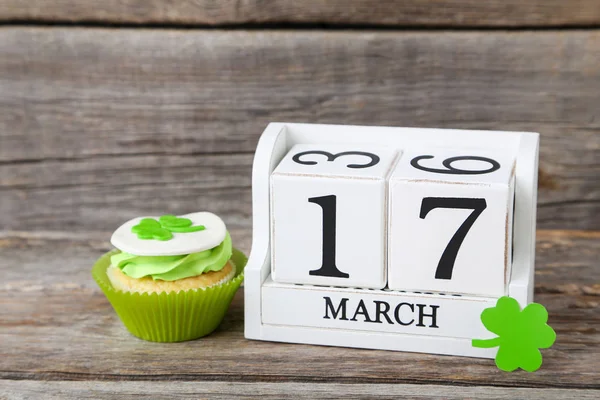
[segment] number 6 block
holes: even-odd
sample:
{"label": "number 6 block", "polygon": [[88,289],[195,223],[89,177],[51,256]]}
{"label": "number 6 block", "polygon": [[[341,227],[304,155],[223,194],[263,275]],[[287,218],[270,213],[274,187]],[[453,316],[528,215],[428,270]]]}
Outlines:
{"label": "number 6 block", "polygon": [[472,150],[429,149],[411,150],[405,153],[391,175],[389,187],[388,285],[391,290],[399,290],[464,294],[484,296],[501,296],[506,294],[511,264],[515,158],[508,153]]}
{"label": "number 6 block", "polygon": [[347,287],[356,287],[380,289],[386,286],[385,244],[386,212],[386,181],[395,160],[397,151],[381,146],[319,144],[315,145],[295,145],[283,159],[271,175],[271,198],[272,278],[275,282]]}

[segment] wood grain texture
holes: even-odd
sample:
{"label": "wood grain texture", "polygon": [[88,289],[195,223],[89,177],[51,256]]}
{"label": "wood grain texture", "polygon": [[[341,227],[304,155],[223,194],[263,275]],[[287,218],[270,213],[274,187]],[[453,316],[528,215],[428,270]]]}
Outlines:
{"label": "wood grain texture", "polygon": [[307,1],[285,0],[248,0],[244,1],[224,0],[105,0],[100,2],[91,0],[30,0],[26,2],[18,0],[0,0],[0,19],[6,21],[84,22],[146,24],[229,25],[316,24],[332,26],[340,25],[344,26],[361,25],[396,27],[415,26],[438,27],[512,27],[587,26],[600,24],[600,3],[596,0],[490,0],[486,1],[470,0],[315,0]]}
{"label": "wood grain texture", "polygon": [[370,385],[366,384],[354,384],[279,382],[275,383],[265,382],[250,383],[224,382],[143,382],[131,381],[119,382],[69,381],[40,381],[22,380],[18,381],[0,380],[0,387],[4,388],[7,399],[15,400],[44,398],[49,400],[94,399],[103,398],[120,399],[136,399],[147,396],[155,400],[170,400],[175,398],[214,399],[252,398],[271,399],[350,399],[376,398],[381,399],[430,399],[461,400],[466,398],[489,399],[561,400],[567,398],[575,398],[583,400],[596,400],[600,395],[600,391],[592,390],[570,389],[479,387],[463,387],[439,385],[387,384]]}
{"label": "wood grain texture", "polygon": [[57,231],[71,229],[75,231],[96,230],[113,230],[134,216],[171,213],[180,215],[200,210],[209,210],[221,216],[229,227],[251,226],[251,176],[252,154],[201,155],[158,155],[107,157],[93,157],[66,161],[60,160],[50,160],[37,163],[16,163],[0,164],[0,195],[2,199],[0,211],[9,217],[0,222],[0,226],[11,227],[23,230],[53,229]]}
{"label": "wood grain texture", "polygon": [[[600,390],[600,270],[596,267],[600,246],[600,232],[540,231],[538,237],[536,300],[548,307],[551,324],[557,332],[557,343],[550,349],[544,350],[544,366],[535,373],[518,372],[509,374],[498,371],[492,361],[444,356],[249,341],[243,338],[243,292],[238,293],[224,322],[215,333],[201,340],[175,344],[148,343],[134,338],[127,333],[91,277],[89,271],[94,260],[110,247],[105,241],[109,234],[83,233],[74,238],[66,233],[22,233],[6,232],[0,235],[1,267],[4,276],[0,288],[0,379],[12,380],[77,381],[161,381],[170,380],[196,382],[198,396],[210,386],[200,387],[208,382],[237,382],[230,390],[245,391],[238,383],[267,382],[277,383],[310,382],[317,389],[320,383],[356,384],[345,389],[351,393],[366,384],[392,384],[474,385],[472,395],[490,396],[495,392],[483,386]],[[105,391],[116,386],[87,383],[37,383],[25,382],[22,389],[32,393],[47,388],[50,393],[78,393],[88,385]],[[248,232],[233,231],[234,242],[244,250],[249,247]],[[138,391],[140,385],[121,385],[123,397]],[[265,392],[291,390],[294,386],[267,386]],[[565,392],[547,391],[548,398],[557,397]],[[182,396],[193,386],[181,385]],[[444,397],[449,397],[461,395],[457,389]],[[249,386],[247,391],[259,390]]]}
{"label": "wood grain texture", "polygon": [[541,167],[538,220],[540,228],[600,230],[600,31],[486,32],[397,32],[219,31],[0,28],[0,191],[1,230],[111,230],[132,215],[213,209],[235,227],[250,227],[250,162],[259,136],[268,122],[275,121],[541,131]]}

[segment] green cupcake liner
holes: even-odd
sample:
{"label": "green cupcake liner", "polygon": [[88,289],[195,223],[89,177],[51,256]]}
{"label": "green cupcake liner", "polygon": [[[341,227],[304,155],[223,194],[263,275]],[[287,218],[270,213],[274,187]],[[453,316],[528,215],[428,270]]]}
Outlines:
{"label": "green cupcake liner", "polygon": [[240,251],[234,248],[231,259],[236,267],[236,274],[233,279],[225,283],[204,289],[194,289],[176,292],[148,293],[138,293],[124,292],[113,287],[106,273],[107,269],[110,265],[110,257],[119,251],[114,250],[103,255],[95,264],[92,269],[92,276],[106,296],[121,320],[130,333],[142,339],[155,342],[177,342],[196,339],[207,335],[214,331],[222,321],[237,290],[243,280],[243,270],[247,262],[247,257]]}

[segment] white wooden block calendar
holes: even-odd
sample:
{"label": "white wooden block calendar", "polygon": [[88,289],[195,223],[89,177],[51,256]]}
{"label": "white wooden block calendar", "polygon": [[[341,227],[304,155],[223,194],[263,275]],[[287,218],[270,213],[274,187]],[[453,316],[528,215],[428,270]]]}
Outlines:
{"label": "white wooden block calendar", "polygon": [[499,296],[510,295],[524,306],[532,301],[539,134],[533,133],[273,123],[266,128],[258,144],[253,167],[253,245],[245,272],[245,336],[250,339],[494,358],[497,349],[473,348],[470,339],[493,337],[480,323],[482,309],[494,306]]}

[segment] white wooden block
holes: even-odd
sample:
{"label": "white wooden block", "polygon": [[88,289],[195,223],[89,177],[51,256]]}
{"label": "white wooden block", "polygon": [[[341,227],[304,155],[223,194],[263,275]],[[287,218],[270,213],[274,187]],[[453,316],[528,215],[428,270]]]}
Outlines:
{"label": "white wooden block", "polygon": [[386,286],[386,253],[385,249],[386,213],[386,180],[395,162],[398,152],[393,148],[369,145],[319,144],[294,145],[271,175],[271,208],[272,270],[273,280],[280,282],[349,287],[382,288]]}
{"label": "white wooden block", "polygon": [[336,346],[354,348],[388,350],[446,355],[494,359],[499,348],[473,348],[471,339],[421,335],[364,331],[341,329],[332,329],[304,327],[281,325],[262,324],[260,338],[247,337],[247,338],[278,342],[311,344],[315,345]]}
{"label": "white wooden block", "polygon": [[267,279],[262,288],[262,322],[268,324],[393,333],[460,338],[486,338],[494,336],[483,326],[480,320],[481,313],[485,308],[494,307],[497,299],[485,297],[415,293],[348,288],[316,287],[277,283]]}
{"label": "white wooden block", "polygon": [[395,168],[390,178],[389,190],[388,287],[394,290],[429,291],[497,297],[507,294],[511,263],[515,164],[515,154],[510,151],[481,150],[468,148],[456,149],[420,147],[408,149]]}

